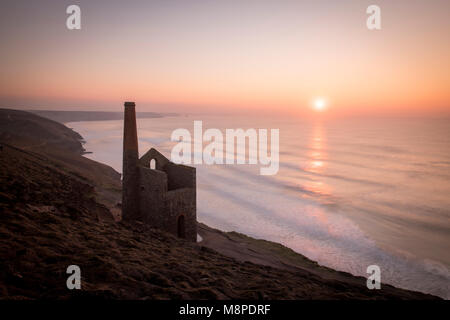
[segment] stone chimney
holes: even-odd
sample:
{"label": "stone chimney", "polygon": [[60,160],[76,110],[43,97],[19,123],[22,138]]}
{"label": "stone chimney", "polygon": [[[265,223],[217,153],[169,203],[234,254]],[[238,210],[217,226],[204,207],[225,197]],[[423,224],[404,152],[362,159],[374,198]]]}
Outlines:
{"label": "stone chimney", "polygon": [[125,102],[124,107],[124,125],[123,148],[123,160],[122,183],[122,219],[127,220],[135,220],[139,219],[139,184],[138,161],[139,154],[138,153],[138,144],[136,118],[135,106],[135,102]]}

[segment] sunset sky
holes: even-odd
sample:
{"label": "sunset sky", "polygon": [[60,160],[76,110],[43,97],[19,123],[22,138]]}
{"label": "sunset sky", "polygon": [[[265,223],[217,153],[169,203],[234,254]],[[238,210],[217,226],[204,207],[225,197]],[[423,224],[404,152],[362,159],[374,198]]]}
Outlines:
{"label": "sunset sky", "polygon": [[[120,110],[123,100],[137,101],[142,111],[207,112],[229,112],[251,110],[298,114],[313,111],[314,101],[322,97],[327,103],[327,112],[339,114],[404,113],[450,113],[450,1],[382,0],[238,1],[190,1],[112,1],[89,0],[77,1],[44,1],[2,0],[0,22],[1,49],[0,107],[79,110]],[[372,4],[381,6],[382,30],[371,31],[366,28],[366,8]],[[81,7],[82,30],[66,29],[66,7],[76,3]]]}

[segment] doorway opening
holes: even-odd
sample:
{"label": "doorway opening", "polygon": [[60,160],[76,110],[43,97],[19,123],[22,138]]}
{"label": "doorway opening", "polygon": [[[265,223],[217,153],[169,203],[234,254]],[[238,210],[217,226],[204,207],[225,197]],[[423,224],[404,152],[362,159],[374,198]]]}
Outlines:
{"label": "doorway opening", "polygon": [[185,235],[185,219],[184,215],[180,215],[177,220],[177,234],[179,238],[183,238],[183,240],[186,236]]}

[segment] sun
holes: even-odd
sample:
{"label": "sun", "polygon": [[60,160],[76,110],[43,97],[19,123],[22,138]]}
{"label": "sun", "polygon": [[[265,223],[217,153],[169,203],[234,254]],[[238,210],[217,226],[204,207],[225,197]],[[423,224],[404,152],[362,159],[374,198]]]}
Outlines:
{"label": "sun", "polygon": [[316,98],[313,103],[313,107],[315,111],[321,112],[325,110],[326,110],[327,104],[325,100],[326,99],[320,98]]}

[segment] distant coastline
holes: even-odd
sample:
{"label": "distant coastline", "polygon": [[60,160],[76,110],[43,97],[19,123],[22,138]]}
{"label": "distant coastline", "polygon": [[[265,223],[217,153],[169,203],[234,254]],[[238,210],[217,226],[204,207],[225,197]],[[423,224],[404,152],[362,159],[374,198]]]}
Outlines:
{"label": "distant coastline", "polygon": [[[123,112],[94,111],[71,111],[49,110],[23,110],[37,115],[43,117],[62,123],[74,122],[87,121],[96,121],[119,120],[123,120]],[[176,116],[179,114],[173,113],[167,113],[145,112],[137,112],[137,118],[160,118],[170,116]]]}

